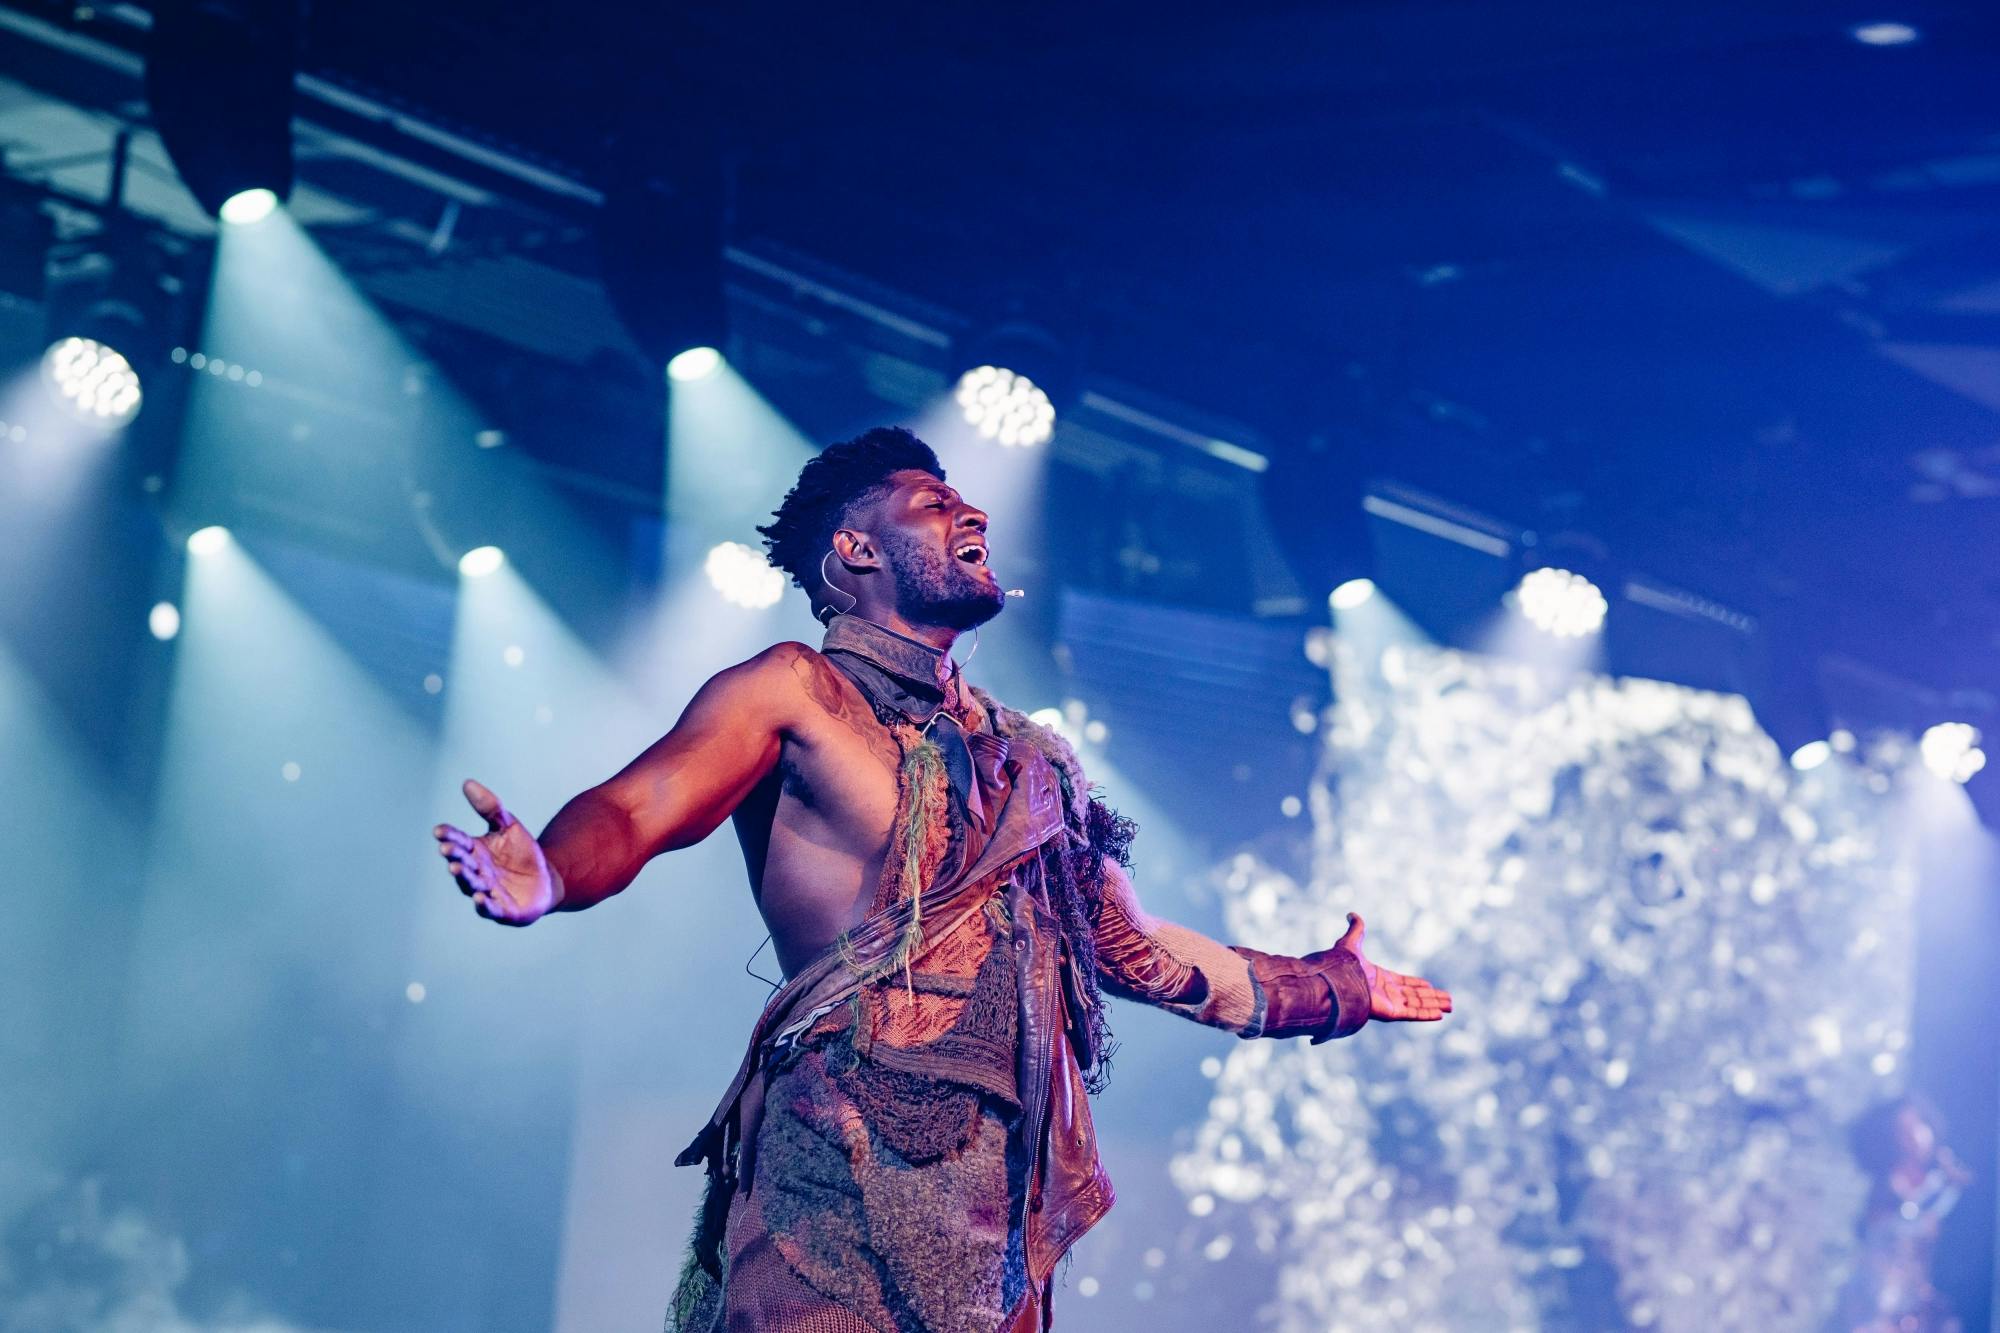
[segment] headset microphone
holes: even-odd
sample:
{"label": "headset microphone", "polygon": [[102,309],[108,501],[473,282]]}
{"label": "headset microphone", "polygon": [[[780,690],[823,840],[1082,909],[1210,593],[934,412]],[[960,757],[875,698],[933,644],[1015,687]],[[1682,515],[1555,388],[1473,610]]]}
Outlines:
{"label": "headset microphone", "polygon": [[1006,589],[1004,595],[1009,598],[1024,598],[1026,594],[1024,589],[1018,588]]}

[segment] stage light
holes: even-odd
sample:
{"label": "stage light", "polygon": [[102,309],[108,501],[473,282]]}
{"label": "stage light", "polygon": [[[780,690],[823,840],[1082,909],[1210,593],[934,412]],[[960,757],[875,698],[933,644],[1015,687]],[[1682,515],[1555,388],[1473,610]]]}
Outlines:
{"label": "stage light", "polygon": [[1985,767],[1986,756],[1980,745],[1982,735],[1979,729],[1967,723],[1954,721],[1937,724],[1927,729],[1920,739],[1920,752],[1926,768],[1940,778],[1963,784]]}
{"label": "stage light", "polygon": [[1333,609],[1337,611],[1353,610],[1367,603],[1375,594],[1376,588],[1372,580],[1365,578],[1355,578],[1345,581],[1334,588],[1329,600]]}
{"label": "stage light", "polygon": [[231,536],[227,528],[219,525],[209,525],[194,532],[187,538],[186,547],[191,555],[201,556],[214,554],[224,549],[230,542]]}
{"label": "stage light", "polygon": [[[615,132],[605,147],[602,207],[598,210],[596,228],[600,277],[609,302],[633,341],[653,367],[664,367],[691,351],[727,345],[728,309],[724,278],[726,186],[721,148],[686,123],[665,129],[651,124]],[[696,357],[689,370],[706,358]]]}
{"label": "stage light", "polygon": [[497,546],[485,545],[470,549],[461,556],[458,565],[461,575],[470,578],[480,578],[492,574],[504,564],[504,553]]}
{"label": "stage light", "polygon": [[1790,756],[1790,764],[1796,770],[1802,772],[1810,771],[1821,766],[1832,756],[1832,747],[1827,740],[1815,740],[1799,746]]}
{"label": "stage light", "polygon": [[269,188],[258,187],[241,191],[230,196],[221,206],[218,217],[227,225],[246,226],[261,221],[274,210],[278,202],[277,194]]}
{"label": "stage light", "polygon": [[77,419],[109,429],[124,427],[135,418],[144,402],[139,375],[125,356],[109,344],[82,336],[65,336],[48,346],[42,361],[43,379],[58,402]]}
{"label": "stage light", "polygon": [[128,425],[143,408],[145,380],[163,362],[184,293],[182,258],[162,236],[122,223],[52,245],[44,262],[46,352],[42,361],[42,377],[50,395],[69,415],[108,431]]}
{"label": "stage light", "polygon": [[1058,417],[1070,407],[1079,381],[1077,357],[1067,344],[1040,326],[1018,318],[1010,318],[966,340],[958,349],[953,368],[958,371],[953,398],[965,423],[984,438],[1007,446],[1033,447],[1047,442],[1052,436]]}
{"label": "stage light", "polygon": [[1850,34],[1855,40],[1865,45],[1876,46],[1892,46],[1908,44],[1917,40],[1920,34],[1914,27],[1898,22],[1872,22],[1851,27]]}
{"label": "stage light", "polygon": [[177,607],[171,602],[161,601],[152,607],[148,616],[148,628],[154,638],[163,642],[172,640],[180,631],[181,617]]}
{"label": "stage light", "polygon": [[672,380],[685,383],[703,380],[714,374],[722,363],[722,356],[714,347],[698,346],[690,348],[675,355],[667,363],[667,373]]}
{"label": "stage light", "polygon": [[728,602],[749,609],[764,609],[776,604],[783,593],[785,579],[782,573],[769,565],[760,553],[741,543],[729,541],[717,544],[708,553],[704,562],[704,571],[712,587]]}
{"label": "stage light", "polygon": [[1101,721],[1088,718],[1086,706],[1079,700],[1065,700],[1061,707],[1047,707],[1031,711],[1027,716],[1030,721],[1056,732],[1073,745],[1089,744],[1102,745],[1109,737],[1108,726]]}
{"label": "stage light", "polygon": [[295,171],[291,131],[296,95],[298,5],[295,0],[158,0],[151,5],[145,55],[145,91],[155,130],[183,182],[203,210],[231,226],[261,221],[290,191]]}
{"label": "stage light", "polygon": [[1586,577],[1568,570],[1554,567],[1545,567],[1528,572],[1516,587],[1514,594],[1517,607],[1525,618],[1539,630],[1560,638],[1584,637],[1601,629],[1609,606],[1601,590]]}
{"label": "stage light", "polygon": [[955,397],[964,419],[980,436],[1007,446],[1033,447],[1047,442],[1052,436],[1057,412],[1047,393],[1026,376],[1004,367],[983,364],[967,370],[960,378]]}

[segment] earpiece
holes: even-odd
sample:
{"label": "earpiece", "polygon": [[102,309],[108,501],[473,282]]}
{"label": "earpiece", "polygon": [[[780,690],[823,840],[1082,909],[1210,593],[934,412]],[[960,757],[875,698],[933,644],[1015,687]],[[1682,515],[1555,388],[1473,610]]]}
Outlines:
{"label": "earpiece", "polygon": [[830,548],[822,557],[821,573],[823,584],[829,593],[837,593],[848,598],[848,605],[842,609],[829,606],[824,610],[829,614],[821,618],[830,620],[830,614],[845,614],[851,612],[858,604],[858,597],[833,583],[826,562],[836,553]]}

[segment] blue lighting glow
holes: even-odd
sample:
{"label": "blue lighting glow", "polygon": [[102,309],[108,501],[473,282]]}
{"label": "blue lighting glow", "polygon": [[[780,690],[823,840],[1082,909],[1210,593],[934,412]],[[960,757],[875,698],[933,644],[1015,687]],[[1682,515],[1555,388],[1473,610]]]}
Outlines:
{"label": "blue lighting glow", "polygon": [[1027,377],[1005,367],[983,365],[964,372],[954,395],[966,424],[976,429],[982,438],[996,440],[1004,446],[1034,447],[1051,439],[1057,414],[1046,392]]}
{"label": "blue lighting glow", "polygon": [[1365,604],[1374,596],[1376,589],[1371,579],[1364,578],[1354,578],[1339,584],[1330,595],[1330,604],[1335,611],[1352,610]]}
{"label": "blue lighting glow", "polygon": [[1865,45],[1876,46],[1893,46],[1910,44],[1916,41],[1920,34],[1914,27],[1898,22],[1881,21],[1858,25],[1850,29],[1850,35],[1857,41]]}
{"label": "blue lighting glow", "polygon": [[741,543],[725,541],[709,550],[703,567],[711,585],[727,602],[748,609],[763,609],[775,605],[783,595],[785,576],[769,564],[761,553]]}
{"label": "blue lighting glow", "polygon": [[1987,756],[1981,747],[1982,735],[1979,729],[1965,722],[1953,721],[1934,725],[1924,732],[1918,745],[1924,766],[1937,777],[1962,784],[1968,781],[1986,766]]}
{"label": "blue lighting glow", "polygon": [[171,640],[178,635],[181,625],[181,617],[178,609],[172,602],[162,601],[152,607],[148,616],[148,629],[154,638],[163,642]]}
{"label": "blue lighting glow", "polygon": [[1565,569],[1546,567],[1530,571],[1515,589],[1516,604],[1522,615],[1540,631],[1562,638],[1581,637],[1599,632],[1609,606],[1600,589],[1586,577]]}
{"label": "blue lighting glow", "polygon": [[473,548],[462,555],[459,561],[459,572],[467,578],[482,578],[498,570],[504,562],[504,553],[496,546],[487,545]]}
{"label": "blue lighting glow", "polygon": [[215,554],[226,548],[231,539],[228,529],[219,525],[210,525],[197,530],[188,537],[186,545],[189,554],[199,556]]}
{"label": "blue lighting glow", "polygon": [[278,202],[276,194],[271,190],[263,188],[253,188],[233,195],[223,203],[219,212],[220,221],[233,226],[247,226],[261,221],[273,212]]}
{"label": "blue lighting glow", "polygon": [[72,336],[59,339],[48,348],[42,360],[42,376],[58,402],[77,419],[112,430],[130,423],[138,414],[144,400],[139,376],[127,358],[111,346],[90,338]]}
{"label": "blue lighting glow", "polygon": [[670,378],[677,382],[693,382],[708,378],[718,370],[722,362],[722,357],[718,349],[702,346],[688,349],[676,355],[668,363],[666,369]]}

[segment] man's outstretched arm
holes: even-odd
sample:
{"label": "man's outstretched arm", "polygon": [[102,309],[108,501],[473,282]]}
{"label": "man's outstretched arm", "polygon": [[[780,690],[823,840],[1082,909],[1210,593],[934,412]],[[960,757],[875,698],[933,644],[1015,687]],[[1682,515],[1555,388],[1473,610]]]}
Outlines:
{"label": "man's outstretched arm", "polygon": [[1350,912],[1348,930],[1333,947],[1300,957],[1269,954],[1246,948],[1225,946],[1199,933],[1145,914],[1123,866],[1107,856],[1095,935],[1100,980],[1110,992],[1141,1000],[1244,1037],[1309,1035],[1316,1042],[1352,1034],[1371,1018],[1390,1021],[1436,1021],[1452,1010],[1452,996],[1426,981],[1377,966],[1363,954],[1364,922]]}
{"label": "man's outstretched arm", "polygon": [[710,679],[695,696],[673,728],[616,775],[567,802],[536,840],[491,791],[473,780],[465,783],[466,798],[488,826],[478,837],[444,824],[433,829],[440,853],[481,916],[522,926],[553,910],[581,910],[625,889],[654,855],[698,842],[716,829],[778,762],[795,682],[788,664],[801,648],[781,644]]}

